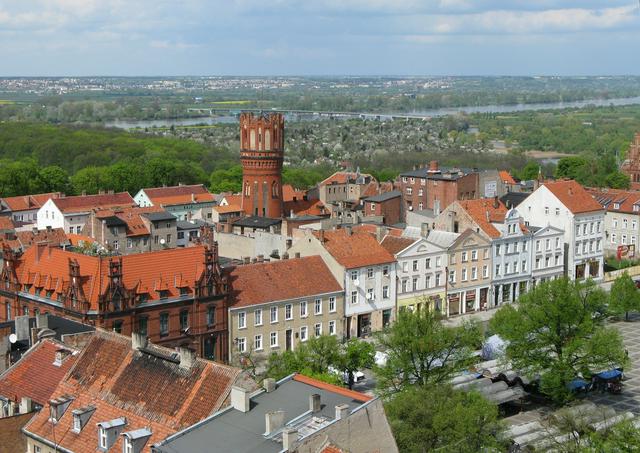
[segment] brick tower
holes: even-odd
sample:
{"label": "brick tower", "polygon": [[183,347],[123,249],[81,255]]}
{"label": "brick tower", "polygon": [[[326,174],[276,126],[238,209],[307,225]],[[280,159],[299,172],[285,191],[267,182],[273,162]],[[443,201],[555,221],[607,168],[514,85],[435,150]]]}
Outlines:
{"label": "brick tower", "polygon": [[282,114],[276,113],[254,116],[254,114],[245,112],[240,114],[240,140],[241,162],[243,169],[243,180],[241,208],[246,215],[274,218],[282,218],[283,210],[282,187],[282,170],[284,150],[284,118]]}
{"label": "brick tower", "polygon": [[640,133],[636,133],[634,140],[631,144],[626,159],[621,166],[621,171],[625,174],[629,176],[632,183],[640,183]]}

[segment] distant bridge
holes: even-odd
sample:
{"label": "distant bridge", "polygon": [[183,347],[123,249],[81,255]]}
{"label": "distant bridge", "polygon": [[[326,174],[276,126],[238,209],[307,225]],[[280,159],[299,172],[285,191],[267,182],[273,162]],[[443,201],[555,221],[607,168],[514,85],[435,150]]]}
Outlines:
{"label": "distant bridge", "polygon": [[425,121],[431,120],[430,116],[415,114],[388,114],[357,112],[318,111],[305,110],[275,109],[270,110],[260,109],[246,109],[224,108],[189,108],[187,112],[193,112],[202,114],[206,114],[211,116],[219,114],[227,114],[235,116],[239,116],[241,112],[265,113],[270,112],[276,112],[283,113],[287,115],[293,115],[310,117],[343,119],[344,118],[352,118],[378,120],[402,120],[417,119]]}

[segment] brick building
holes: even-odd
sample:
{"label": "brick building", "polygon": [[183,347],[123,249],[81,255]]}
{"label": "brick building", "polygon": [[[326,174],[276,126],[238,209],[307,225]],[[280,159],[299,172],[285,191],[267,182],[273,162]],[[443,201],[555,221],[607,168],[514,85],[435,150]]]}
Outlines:
{"label": "brick building", "polygon": [[284,116],[279,113],[255,116],[251,113],[242,113],[240,117],[240,156],[243,169],[243,177],[241,206],[244,213],[249,216],[257,216],[273,218],[279,218],[283,215],[282,170],[284,151]]}
{"label": "brick building", "polygon": [[402,193],[398,191],[392,191],[369,197],[364,200],[364,217],[373,216],[377,216],[382,217],[384,225],[394,225],[402,221]]}
{"label": "brick building", "polygon": [[123,256],[91,256],[38,244],[20,256],[5,247],[0,278],[0,321],[9,320],[19,314],[28,315],[48,312],[128,335],[136,331],[147,335],[156,343],[167,346],[190,346],[201,356],[222,361],[227,360],[227,285],[218,262],[217,243]]}
{"label": "brick building", "polygon": [[629,176],[632,183],[640,183],[640,133],[636,133],[634,140],[631,144],[626,159],[621,166],[621,171],[625,174]]}
{"label": "brick building", "polygon": [[399,183],[403,197],[404,205],[407,211],[430,209],[441,211],[455,200],[473,199],[478,196],[479,176],[478,172],[473,170],[440,168],[437,161],[431,161],[428,167],[399,174]]}

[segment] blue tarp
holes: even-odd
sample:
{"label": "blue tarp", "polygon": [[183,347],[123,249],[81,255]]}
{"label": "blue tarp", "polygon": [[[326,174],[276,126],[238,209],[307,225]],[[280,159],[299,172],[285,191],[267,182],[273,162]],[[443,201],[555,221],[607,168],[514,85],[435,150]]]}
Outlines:
{"label": "blue tarp", "polygon": [[585,381],[581,379],[575,379],[573,380],[567,384],[567,388],[571,391],[575,391],[581,389],[582,389],[588,386],[588,382]]}
{"label": "blue tarp", "polygon": [[606,371],[596,374],[595,376],[599,378],[604,380],[608,380],[618,378],[622,376],[622,372],[620,370],[614,369],[612,370]]}

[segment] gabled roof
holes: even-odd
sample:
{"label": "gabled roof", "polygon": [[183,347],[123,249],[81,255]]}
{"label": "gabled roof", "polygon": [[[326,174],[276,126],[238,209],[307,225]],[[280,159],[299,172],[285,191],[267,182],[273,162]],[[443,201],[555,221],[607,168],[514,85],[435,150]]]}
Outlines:
{"label": "gabled roof", "polygon": [[7,230],[5,231],[10,231],[14,230],[15,226],[13,222],[11,217],[7,216],[0,216],[0,231]]}
{"label": "gabled roof", "polygon": [[464,242],[468,239],[472,237],[477,237],[480,242],[484,242],[489,245],[489,241],[480,234],[469,228],[468,228],[461,233],[451,246],[454,248],[459,247],[464,245]]}
{"label": "gabled roof", "polygon": [[491,238],[497,238],[501,236],[500,231],[491,223],[503,223],[508,210],[504,203],[498,199],[494,198],[482,198],[484,199],[466,200],[458,201],[459,205],[463,208],[483,232]]}
{"label": "gabled roof", "polygon": [[[350,235],[346,228],[337,230],[324,232],[324,241],[323,245],[330,254],[343,266],[348,269],[395,262],[396,258],[378,243],[374,236],[368,233],[352,232]],[[319,233],[316,231],[315,235],[319,238]]]}
{"label": "gabled roof", "polygon": [[508,171],[504,170],[500,170],[499,173],[502,182],[503,182],[507,184],[515,185],[517,183],[516,182]]}
{"label": "gabled roof", "polygon": [[56,198],[52,198],[53,203],[57,206],[60,211],[64,213],[73,213],[90,211],[94,209],[101,209],[121,207],[131,207],[135,205],[134,201],[128,192],[120,192],[122,193],[85,195]]}
{"label": "gabled roof", "polygon": [[[180,361],[173,350],[149,344],[142,350],[132,350],[131,338],[114,333],[98,330],[92,337],[75,363],[54,391],[53,398],[68,397],[74,398],[56,425],[55,439],[59,446],[76,453],[95,452],[98,445],[97,423],[106,422],[122,417],[126,418],[125,432],[147,427],[152,433],[143,451],[148,451],[150,446],[178,430],[196,423],[225,406],[232,386],[245,377],[239,369],[197,358],[190,368],[180,367]],[[25,431],[53,441],[49,412],[43,409],[25,427]],[[73,432],[72,410],[93,406],[95,410],[80,433]],[[110,451],[122,451],[122,440],[120,435]],[[255,383],[249,380],[243,384],[255,390]]]}
{"label": "gabled roof", "polygon": [[295,201],[284,201],[284,211],[285,215],[289,215],[292,211],[296,215],[305,215],[322,216],[327,214],[324,205],[321,201],[316,199],[308,200],[299,199]]}
{"label": "gabled roof", "polygon": [[21,245],[22,250],[25,250],[35,244],[43,242],[53,246],[57,246],[68,243],[70,242],[62,228],[53,228],[51,229],[47,229],[37,230],[37,232],[31,231],[17,231],[16,236]]}
{"label": "gabled roof", "polygon": [[387,235],[382,239],[381,245],[391,254],[395,255],[408,247],[417,241],[415,238],[399,237],[391,235]]}
{"label": "gabled roof", "polygon": [[80,285],[91,309],[96,310],[98,306],[98,298],[107,291],[109,259],[122,259],[123,276],[122,281],[126,288],[134,290],[139,294],[146,293],[149,300],[160,299],[159,290],[167,291],[167,298],[179,297],[181,291],[176,285],[179,280],[183,286],[193,288],[204,272],[204,245],[128,255],[116,258],[103,256],[92,256],[51,247],[35,246],[28,249],[17,262],[15,271],[21,285],[32,284],[27,293],[34,295],[41,289],[52,292],[51,300],[60,302],[60,297],[69,287],[71,279],[69,272],[69,262],[75,260],[79,265]]}
{"label": "gabled roof", "polygon": [[54,193],[49,193],[30,195],[19,196],[2,198],[2,201],[9,207],[12,212],[24,211],[38,209],[51,198],[59,198],[63,195],[59,192],[52,192]]}
{"label": "gabled roof", "polygon": [[169,187],[147,188],[142,190],[155,205],[173,205],[195,203],[211,202],[215,201],[214,195],[209,192],[202,184],[197,185],[182,185]]}
{"label": "gabled roof", "polygon": [[[348,182],[355,183],[357,178],[361,177],[365,179],[369,178],[373,179],[373,177],[369,174],[353,172],[338,171],[319,183],[319,186],[335,184],[345,184]],[[364,180],[363,183],[367,183]]]}
{"label": "gabled roof", "polygon": [[587,190],[602,207],[604,209],[609,212],[619,212],[640,215],[640,192],[629,190],[605,189],[588,188]]}
{"label": "gabled roof", "polygon": [[598,211],[603,210],[602,206],[577,182],[573,180],[562,180],[553,182],[546,182],[543,186],[547,188],[550,192],[554,194],[556,198],[574,214]]}
{"label": "gabled roof", "polygon": [[283,202],[294,201],[294,197],[296,200],[303,200],[306,194],[304,190],[295,189],[292,185],[288,184],[284,184],[282,187]]}
{"label": "gabled roof", "polygon": [[243,307],[276,301],[287,300],[341,291],[341,287],[319,255],[306,257],[238,266],[230,271],[231,301],[233,308]]}
{"label": "gabled roof", "polygon": [[[67,372],[76,361],[77,357],[77,351],[71,349],[65,345],[53,339],[43,339],[26,352],[21,359],[0,375],[0,396],[19,402],[23,396],[30,398],[36,403],[43,406],[48,402],[59,383]],[[60,366],[55,365],[56,352],[61,349],[69,350],[69,355],[61,362]]]}

